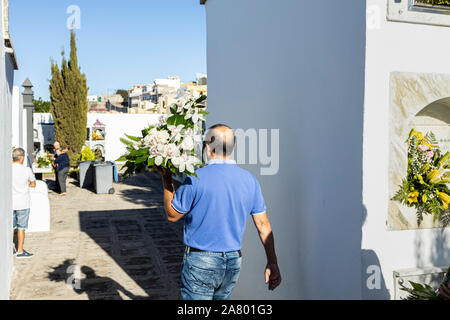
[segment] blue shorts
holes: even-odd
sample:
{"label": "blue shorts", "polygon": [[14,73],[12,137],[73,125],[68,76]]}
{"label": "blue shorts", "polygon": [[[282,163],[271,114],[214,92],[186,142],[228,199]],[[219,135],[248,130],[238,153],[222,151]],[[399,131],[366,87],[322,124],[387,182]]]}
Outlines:
{"label": "blue shorts", "polygon": [[26,230],[28,227],[28,223],[29,219],[30,209],[25,209],[23,210],[14,210],[13,213],[13,229]]}

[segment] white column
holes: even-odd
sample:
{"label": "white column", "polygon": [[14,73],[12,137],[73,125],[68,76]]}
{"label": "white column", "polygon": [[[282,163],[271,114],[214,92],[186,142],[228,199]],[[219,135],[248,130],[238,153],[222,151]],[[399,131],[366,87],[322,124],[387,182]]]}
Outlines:
{"label": "white column", "polygon": [[21,145],[20,138],[21,122],[20,124],[21,119],[20,112],[20,91],[19,87],[15,86],[13,87],[12,104],[12,146],[15,147],[20,147]]}

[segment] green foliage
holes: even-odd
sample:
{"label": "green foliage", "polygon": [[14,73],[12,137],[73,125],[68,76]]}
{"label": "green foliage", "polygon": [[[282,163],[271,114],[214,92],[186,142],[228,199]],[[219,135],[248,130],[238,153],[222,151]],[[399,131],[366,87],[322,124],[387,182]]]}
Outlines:
{"label": "green foliage", "polygon": [[96,160],[96,158],[95,154],[88,146],[84,146],[84,147],[81,154],[81,161],[92,161]]}
{"label": "green foliage", "polygon": [[87,100],[88,90],[86,76],[82,74],[78,65],[75,33],[71,30],[71,44],[70,59],[67,63],[63,51],[62,56],[61,68],[52,61],[51,68],[52,77],[50,81],[51,111],[53,117],[55,128],[55,137],[63,146],[67,146],[69,150],[68,154],[71,161],[71,166],[76,166],[77,162],[80,158],[81,149],[85,143],[86,135],[88,105]]}
{"label": "green foliage", "polygon": [[[400,289],[410,294],[403,300],[440,300],[442,299],[438,291],[427,284],[421,284],[409,281],[411,288],[407,287],[402,283],[400,285]],[[448,285],[450,282],[450,266],[446,272],[440,285]]]}
{"label": "green foliage", "polygon": [[39,100],[34,100],[34,112],[37,113],[49,113],[51,109],[51,102],[47,101],[43,101],[42,98],[39,98]]}
{"label": "green foliage", "polygon": [[50,157],[48,153],[47,153],[42,157],[38,157],[36,161],[38,165],[39,168],[47,168],[51,165],[52,161],[51,162]]}
{"label": "green foliage", "polygon": [[424,285],[410,281],[409,282],[412,288],[409,288],[402,284],[400,284],[401,290],[409,293],[409,295],[403,300],[439,300],[441,299],[435,289],[425,283]]}

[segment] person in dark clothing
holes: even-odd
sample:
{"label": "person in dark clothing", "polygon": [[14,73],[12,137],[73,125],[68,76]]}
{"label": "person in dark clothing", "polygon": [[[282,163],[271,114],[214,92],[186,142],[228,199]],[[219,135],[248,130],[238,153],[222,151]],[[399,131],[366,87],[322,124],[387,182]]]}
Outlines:
{"label": "person in dark clothing", "polygon": [[67,148],[62,148],[59,150],[57,150],[57,156],[55,160],[56,169],[57,175],[57,180],[59,184],[60,191],[60,195],[63,196],[67,195],[66,190],[66,180],[69,172],[70,166],[70,160],[68,155],[67,154]]}
{"label": "person in dark clothing", "polygon": [[60,191],[59,187],[58,174],[58,169],[56,164],[55,161],[58,156],[58,152],[61,148],[60,143],[57,141],[55,141],[54,146],[53,144],[54,150],[53,154],[51,154],[51,160],[54,162],[53,165],[54,170],[55,174],[55,186],[53,189],[54,191],[59,193]]}

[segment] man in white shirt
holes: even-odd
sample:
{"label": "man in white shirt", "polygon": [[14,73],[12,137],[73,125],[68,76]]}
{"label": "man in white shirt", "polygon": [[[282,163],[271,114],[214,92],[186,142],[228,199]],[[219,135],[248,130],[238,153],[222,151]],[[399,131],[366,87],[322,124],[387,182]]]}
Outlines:
{"label": "man in white shirt", "polygon": [[18,259],[31,258],[33,254],[26,252],[23,248],[25,235],[25,231],[28,227],[28,223],[31,205],[30,200],[30,192],[29,188],[36,188],[36,180],[34,175],[30,168],[26,167],[23,165],[25,158],[25,151],[21,147],[13,150],[12,159],[13,157],[12,173],[13,213],[13,240],[14,238],[14,231],[17,230],[17,238],[18,242],[17,253],[14,247],[14,253]]}

